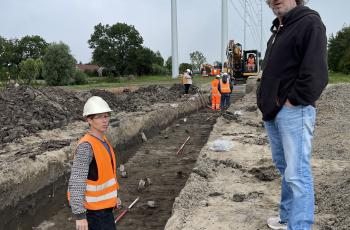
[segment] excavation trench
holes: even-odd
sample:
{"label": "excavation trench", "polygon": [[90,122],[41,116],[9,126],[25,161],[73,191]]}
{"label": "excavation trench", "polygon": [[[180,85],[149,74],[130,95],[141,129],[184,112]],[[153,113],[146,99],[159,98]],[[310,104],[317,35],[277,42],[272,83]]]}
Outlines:
{"label": "excavation trench", "polygon": [[[135,198],[140,197],[139,201],[117,225],[118,230],[127,229],[163,229],[168,219],[171,215],[174,200],[184,186],[195,164],[201,149],[206,143],[216,119],[220,114],[214,113],[207,108],[203,108],[190,114],[179,117],[166,127],[157,127],[144,131],[148,140],[145,142],[138,136],[125,145],[117,146],[119,159],[120,163],[124,164],[127,174],[127,178],[121,178],[119,173],[118,177],[120,185],[119,195],[122,200],[124,208],[130,204]],[[37,229],[73,229],[75,223],[69,208],[65,206],[58,211],[55,215],[40,224]],[[177,155],[176,153],[188,137],[191,137],[181,152]],[[139,190],[139,183],[141,179],[146,181],[145,188]],[[147,204],[154,201],[154,208]],[[117,216],[123,209],[114,212]],[[240,98],[236,96],[234,100]],[[147,183],[147,178],[151,183]]]}
{"label": "excavation trench", "polygon": [[[4,177],[0,180],[1,190],[0,229],[29,229],[40,224],[44,220],[55,214],[59,210],[66,206],[66,191],[70,168],[69,163],[72,159],[71,154],[77,139],[86,131],[86,124],[83,122],[75,122],[62,129],[47,131],[38,134],[34,137],[25,138],[17,143],[12,143],[4,147],[4,150],[8,149],[6,161],[1,161],[1,173],[7,173],[8,177]],[[176,119],[199,109],[205,104],[197,97],[193,97],[193,99],[180,102],[176,104],[159,104],[145,111],[133,112],[121,112],[112,117],[111,124],[108,134],[110,140],[116,147],[119,153],[118,163],[123,163],[135,153],[142,140],[141,132],[150,137],[158,133]],[[5,151],[1,155],[2,159],[5,159],[6,155]],[[66,229],[71,229],[68,225]],[[57,229],[65,229],[61,227]]]}
{"label": "excavation trench", "polygon": [[[118,230],[123,229],[164,229],[166,222],[171,215],[172,207],[175,198],[186,183],[188,176],[192,171],[198,155],[203,145],[205,144],[218,115],[213,113],[207,109],[202,109],[197,112],[177,119],[167,127],[161,130],[153,131],[154,137],[149,133],[147,142],[141,143],[135,141],[131,150],[127,147],[118,151],[118,155],[123,157],[122,163],[124,163],[127,174],[127,178],[122,178],[118,175],[120,186],[119,194],[124,206],[128,206],[135,198],[140,197],[139,201],[120,221],[117,225]],[[71,215],[71,210],[66,206],[57,211],[52,217],[41,223],[38,229],[73,229],[75,222]],[[148,177],[152,184],[146,183],[145,188],[138,189],[139,181],[142,179],[146,181]],[[189,135],[191,137],[183,149],[177,156],[176,153]],[[147,204],[150,201],[154,201],[155,206],[150,208]],[[117,216],[121,210],[114,212]]]}
{"label": "excavation trench", "polygon": [[[218,114],[214,114],[207,108],[203,109],[207,103],[205,98],[198,95],[194,95],[167,103],[158,103],[141,108],[136,111],[122,111],[112,116],[108,137],[118,152],[118,165],[123,162],[128,173],[128,178],[119,178],[121,188],[119,193],[124,205],[130,204],[136,197],[140,195],[140,200],[133,209],[118,225],[118,229],[163,229],[166,222],[170,216],[174,199],[184,185],[196,161],[198,155],[202,147],[206,142]],[[3,145],[0,154],[0,193],[0,229],[74,229],[74,223],[66,201],[66,191],[72,156],[72,150],[77,139],[83,135],[87,128],[85,122],[77,121],[70,123],[62,128],[50,130],[44,130],[33,135]],[[137,190],[138,180],[150,178],[152,183],[143,190]],[[191,138],[179,155],[175,154],[179,148],[189,135]],[[147,207],[147,201],[155,201],[155,207],[151,208]],[[141,132],[148,138],[148,142],[143,142]],[[235,100],[242,95],[238,95],[232,99]],[[107,96],[106,100],[113,104]]]}
{"label": "excavation trench", "polygon": [[[127,157],[123,160],[127,173],[127,178],[119,178],[120,186],[119,194],[125,206],[128,206],[135,198],[140,197],[139,201],[117,225],[118,230],[129,229],[138,230],[159,230],[164,229],[166,222],[171,215],[174,201],[185,184],[195,165],[199,154],[203,146],[206,144],[211,131],[220,113],[214,112],[207,108],[205,108],[177,119],[173,123],[161,130],[151,129],[154,136],[147,141],[131,149],[126,148],[120,151],[119,155]],[[56,225],[51,229],[67,229],[74,226],[74,220],[70,219],[71,215],[69,209],[64,209],[51,220]],[[233,102],[242,97],[245,93],[238,93],[232,96]],[[139,183],[142,178],[146,183],[145,188],[140,190]],[[191,137],[180,153],[176,154],[188,137]],[[71,220],[67,223],[58,220],[63,217]],[[154,208],[147,204],[154,201]],[[151,185],[147,183],[147,177],[151,181]],[[122,211],[120,210],[114,213],[117,215]]]}

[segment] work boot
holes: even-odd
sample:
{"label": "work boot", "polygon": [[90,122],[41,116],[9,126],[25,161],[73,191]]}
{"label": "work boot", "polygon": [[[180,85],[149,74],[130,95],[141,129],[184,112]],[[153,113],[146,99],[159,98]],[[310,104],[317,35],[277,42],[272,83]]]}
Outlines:
{"label": "work boot", "polygon": [[267,224],[271,229],[280,230],[286,230],[287,228],[287,222],[285,222],[281,221],[279,217],[271,217],[267,219]]}

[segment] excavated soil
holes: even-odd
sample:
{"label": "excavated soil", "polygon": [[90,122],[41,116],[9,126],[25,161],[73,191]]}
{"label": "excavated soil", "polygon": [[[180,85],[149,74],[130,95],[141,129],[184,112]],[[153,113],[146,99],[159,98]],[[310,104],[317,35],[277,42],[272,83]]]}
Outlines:
{"label": "excavated soil", "polygon": [[[88,91],[83,91],[77,92],[59,87],[48,87],[37,89],[28,86],[10,87],[4,90],[0,91],[0,109],[1,107],[0,122],[1,126],[0,131],[0,145],[14,141],[22,137],[27,136],[42,130],[48,130],[62,127],[73,121],[82,120],[82,112],[83,106],[86,100],[93,95],[100,96],[109,102],[111,107],[115,111],[135,112],[156,103],[162,103],[173,102],[177,100],[181,97],[181,85],[174,85],[169,89],[163,86],[152,85],[147,87],[142,87],[132,92],[124,92],[117,94],[104,90],[95,89]],[[195,93],[192,89],[190,93]]]}
{"label": "excavated soil", "polygon": [[350,137],[350,84],[339,84],[329,86],[320,99],[317,105],[318,111],[316,128],[315,132],[313,157],[318,160],[327,162],[325,170],[319,175],[315,175],[316,205],[317,205],[316,214],[322,216],[319,221],[321,230],[327,230],[331,229],[344,230],[350,229]]}
{"label": "excavated soil", "polygon": [[[180,117],[174,124],[163,130],[136,149],[118,153],[130,156],[122,159],[128,173],[128,178],[119,178],[121,186],[119,193],[125,206],[129,205],[138,195],[141,199],[118,224],[118,229],[163,229],[169,217],[175,199],[174,210],[182,210],[184,216],[179,226],[172,228],[169,222],[169,229],[199,229],[242,229],[266,229],[265,217],[277,211],[279,177],[269,158],[268,142],[260,119],[260,115],[254,103],[254,94],[250,94],[227,111],[219,118],[216,131],[209,133],[218,116],[207,109],[186,117],[186,122]],[[181,101],[180,85],[176,85],[169,89],[161,86],[151,86],[134,91],[117,94],[103,90],[95,90],[75,92],[61,88],[50,87],[39,89],[23,86],[13,87],[0,91],[0,155],[5,153],[3,147],[9,143],[15,143],[22,137],[35,134],[39,131],[62,127],[71,122],[81,120],[81,112],[85,100],[94,94],[104,97],[115,111],[130,113],[141,110],[146,112],[149,106],[156,103]],[[341,230],[350,229],[350,97],[350,84],[339,84],[328,86],[317,104],[318,114],[314,138],[313,163],[315,184],[316,206],[315,229],[328,230]],[[74,229],[74,221],[67,207],[62,207],[58,213],[33,229]],[[200,156],[201,148],[206,145],[209,134],[213,138],[224,137],[238,143],[234,153],[230,154],[208,152]],[[43,142],[33,148],[31,153],[18,151],[9,161],[14,161],[23,155],[32,154],[34,159],[36,150],[41,151],[60,149],[71,140],[63,140],[57,141]],[[152,180],[145,189],[137,190],[140,179]],[[182,153],[175,156],[176,152],[189,135],[191,136]],[[253,205],[247,218],[243,218],[248,205]],[[155,201],[155,208],[147,207],[147,201]],[[227,129],[232,124],[243,131]],[[256,155],[250,159],[249,150]],[[1,160],[0,166],[6,164],[6,160]],[[240,154],[241,151],[248,151],[248,154]],[[184,192],[179,193],[184,185]],[[15,215],[21,210],[14,210]],[[226,222],[234,225],[225,225]]]}
{"label": "excavated soil", "polygon": [[[266,223],[267,218],[278,215],[278,207],[280,198],[280,177],[273,165],[267,139],[266,132],[261,121],[261,115],[255,104],[255,95],[252,93],[236,103],[218,119],[206,144],[199,155],[196,165],[185,186],[175,200],[173,213],[166,226],[165,230],[209,230],[226,229],[265,230],[269,229]],[[315,230],[345,230],[350,229],[350,140],[350,84],[329,85],[317,103],[317,118],[313,144],[314,149],[312,162],[315,190]],[[234,147],[226,152],[215,152],[211,148],[215,140],[225,140]],[[216,164],[228,160],[233,164]]]}
{"label": "excavated soil", "polygon": [[[45,88],[37,89],[25,86],[10,87],[0,91],[0,103],[2,110],[0,117],[1,131],[0,139],[1,143],[0,154],[0,175],[8,175],[8,177],[2,177],[1,194],[7,194],[0,197],[2,201],[0,220],[0,229],[16,228],[21,229],[27,229],[39,223],[60,208],[65,198],[65,191],[67,180],[68,163],[71,145],[83,134],[85,125],[81,118],[82,107],[87,98],[93,95],[98,95],[104,98],[115,112],[111,120],[111,127],[118,130],[122,129],[117,136],[113,136],[112,142],[121,143],[116,149],[122,149],[129,145],[134,146],[140,142],[138,132],[143,131],[148,135],[153,134],[177,117],[197,109],[201,106],[201,96],[195,95],[196,91],[191,90],[192,97],[184,97],[178,90],[181,86],[175,85],[170,89],[155,85],[131,91],[122,91],[117,94],[104,90],[74,91],[61,88]],[[118,159],[122,162],[128,158],[127,153]],[[162,111],[162,115],[155,112]],[[9,196],[8,200],[3,196]],[[175,109],[179,105],[179,110]],[[132,127],[128,128],[132,122]]]}
{"label": "excavated soil", "polygon": [[[155,136],[149,139],[139,147],[136,151],[131,153],[126,150],[117,154],[121,155],[125,154],[131,156],[124,165],[127,172],[127,178],[122,178],[118,175],[120,186],[119,194],[124,206],[121,210],[115,212],[115,217],[137,197],[141,197],[139,201],[120,221],[117,225],[117,230],[129,229],[138,230],[163,230],[167,220],[170,216],[173,202],[176,197],[186,182],[189,174],[190,174],[202,147],[206,142],[218,114],[213,114],[209,109],[204,109],[200,111],[184,118],[179,119],[165,129],[161,131]],[[71,213],[69,208],[65,207],[58,212],[55,216],[41,224],[37,229],[45,229],[45,225],[50,225],[50,230],[74,229],[75,222],[71,217]],[[191,137],[181,152],[177,156],[177,152],[189,135]],[[147,182],[144,189],[138,189],[138,186],[141,179]],[[146,204],[150,201],[154,201],[154,207],[150,207]]]}

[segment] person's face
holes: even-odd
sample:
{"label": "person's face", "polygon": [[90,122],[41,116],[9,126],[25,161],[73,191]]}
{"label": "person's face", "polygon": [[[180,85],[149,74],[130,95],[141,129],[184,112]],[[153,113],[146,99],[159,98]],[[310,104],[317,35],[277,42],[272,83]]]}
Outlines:
{"label": "person's face", "polygon": [[88,123],[90,124],[90,128],[92,131],[96,131],[100,133],[104,133],[108,129],[110,117],[110,113],[100,113],[102,114],[97,114],[91,118],[87,118]]}
{"label": "person's face", "polygon": [[283,17],[283,16],[295,7],[297,6],[296,1],[294,0],[269,0],[269,5],[275,15],[279,18]]}

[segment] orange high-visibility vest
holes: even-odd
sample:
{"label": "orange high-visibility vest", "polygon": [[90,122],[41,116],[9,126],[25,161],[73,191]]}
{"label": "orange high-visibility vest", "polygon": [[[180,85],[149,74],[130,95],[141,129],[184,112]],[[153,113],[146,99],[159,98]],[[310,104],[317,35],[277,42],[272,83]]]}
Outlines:
{"label": "orange high-visibility vest", "polygon": [[222,79],[221,78],[220,83],[221,93],[231,93],[230,84],[228,80],[226,83],[223,83]]}
{"label": "orange high-visibility vest", "polygon": [[213,91],[211,91],[213,95],[221,94],[220,93],[218,89],[219,81],[220,83],[219,79],[215,79],[211,82],[212,90]]}
{"label": "orange high-visibility vest", "polygon": [[[112,158],[103,144],[99,139],[87,133],[84,137],[79,140],[78,145],[84,142],[88,142],[92,147],[94,157],[96,162],[98,173],[98,180],[94,181],[87,179],[86,184],[85,198],[84,207],[89,210],[98,210],[115,207],[117,203],[117,192],[119,185],[117,181],[116,170],[116,160],[115,155],[113,149],[111,145],[108,141],[104,135],[103,140],[108,144],[111,152]],[[68,193],[68,201],[69,199],[69,191]]]}

